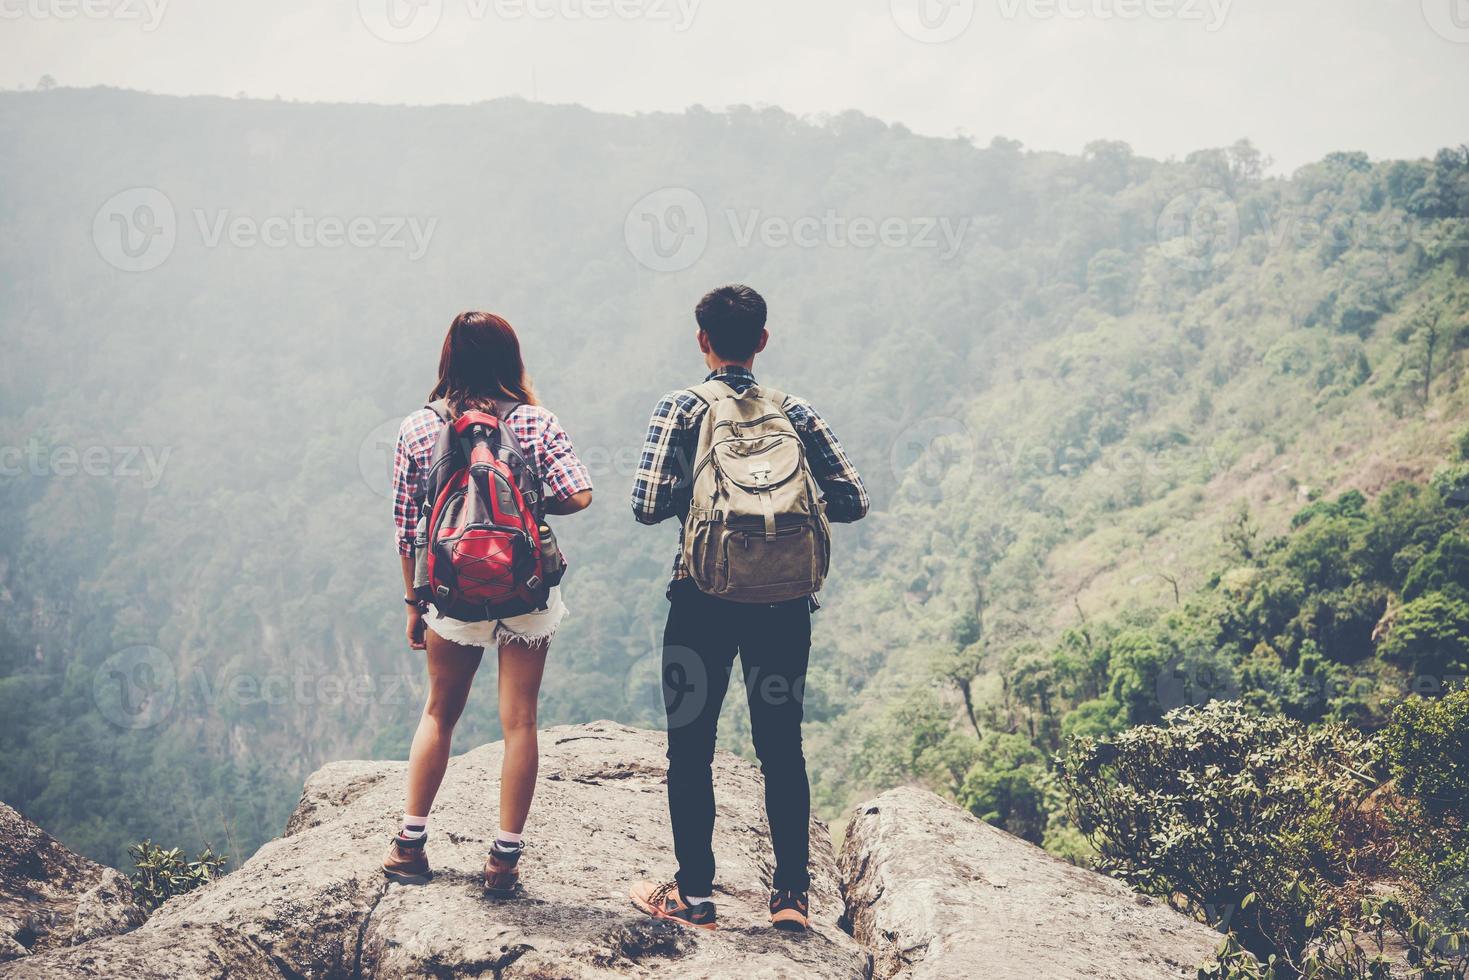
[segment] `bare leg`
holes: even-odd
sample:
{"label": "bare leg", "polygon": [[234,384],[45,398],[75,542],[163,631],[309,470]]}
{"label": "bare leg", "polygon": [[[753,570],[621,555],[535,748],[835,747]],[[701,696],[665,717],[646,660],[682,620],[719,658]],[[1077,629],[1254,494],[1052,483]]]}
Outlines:
{"label": "bare leg", "polygon": [[450,753],[453,730],[465,706],[475,673],[483,656],[483,649],[456,644],[426,630],[429,693],[412,745],[408,769],[406,813],[413,815],[427,816],[443,779]]}
{"label": "bare leg", "polygon": [[506,640],[499,646],[499,710],[505,746],[502,768],[500,800],[500,828],[510,833],[522,833],[531,806],[538,769],[537,706],[548,644],[532,647],[521,641]]}

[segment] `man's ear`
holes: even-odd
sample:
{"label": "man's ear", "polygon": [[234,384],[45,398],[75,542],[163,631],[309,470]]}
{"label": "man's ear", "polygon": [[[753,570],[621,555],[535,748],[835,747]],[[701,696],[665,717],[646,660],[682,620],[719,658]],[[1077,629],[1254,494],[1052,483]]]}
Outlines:
{"label": "man's ear", "polygon": [[767,345],[769,338],[768,330],[763,329],[754,352],[757,354],[763,352]]}
{"label": "man's ear", "polygon": [[707,332],[700,328],[697,333],[697,339],[701,352],[707,355],[711,352],[711,346]]}

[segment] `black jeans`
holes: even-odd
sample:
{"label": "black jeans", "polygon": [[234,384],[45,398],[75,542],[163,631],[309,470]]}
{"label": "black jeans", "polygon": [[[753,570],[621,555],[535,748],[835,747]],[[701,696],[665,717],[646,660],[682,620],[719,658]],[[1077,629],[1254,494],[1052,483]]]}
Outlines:
{"label": "black jeans", "polygon": [[807,599],[771,605],[734,603],[703,594],[689,580],[680,580],[669,590],[670,608],[664,639],[662,683],[668,724],[668,784],[670,813],[679,868],[677,880],[683,895],[712,895],[715,870],[712,837],[715,819],[715,803],[711,769],[719,714],[728,688],[735,656],[739,654],[747,694],[754,745],[765,779],[765,801],[776,864],[774,888],[808,890],[810,793],[801,737],[805,678],[811,641],[811,608]]}

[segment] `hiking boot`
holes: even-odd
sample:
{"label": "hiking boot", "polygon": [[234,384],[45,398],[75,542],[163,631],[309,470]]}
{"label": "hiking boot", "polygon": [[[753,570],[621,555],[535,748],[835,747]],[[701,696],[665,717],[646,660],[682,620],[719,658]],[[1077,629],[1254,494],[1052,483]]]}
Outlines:
{"label": "hiking boot", "polygon": [[409,839],[395,835],[392,840],[388,854],[383,863],[383,871],[388,880],[403,884],[425,884],[433,877],[426,855],[426,835],[415,839]]}
{"label": "hiking boot", "polygon": [[795,932],[805,932],[809,927],[809,905],[807,893],[803,891],[785,890],[777,890],[772,893],[770,901],[771,924],[778,929]]}
{"label": "hiking boot", "polygon": [[524,848],[518,848],[512,852],[504,852],[493,846],[486,859],[483,870],[483,881],[486,894],[498,898],[510,898],[516,895],[519,882],[518,863]]}
{"label": "hiking boot", "polygon": [[644,880],[634,885],[629,892],[633,905],[655,918],[669,920],[685,926],[710,930],[716,929],[716,909],[712,900],[692,907],[684,901],[676,882],[660,884]]}

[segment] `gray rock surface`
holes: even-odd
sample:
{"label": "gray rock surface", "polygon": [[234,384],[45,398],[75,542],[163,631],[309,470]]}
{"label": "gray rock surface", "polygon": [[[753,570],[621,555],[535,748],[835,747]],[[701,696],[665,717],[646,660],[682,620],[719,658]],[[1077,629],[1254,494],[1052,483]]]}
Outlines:
{"label": "gray rock surface", "polygon": [[648,919],[628,905],[626,888],[634,878],[671,876],[674,865],[668,829],[663,735],[602,722],[541,732],[542,769],[523,862],[525,894],[519,901],[487,900],[479,886],[478,871],[493,836],[501,744],[482,746],[454,759],[433,812],[429,853],[437,875],[428,886],[388,885],[379,864],[402,810],[403,763],[341,762],[312,775],[281,839],[268,843],[241,868],[204,887],[168,902],[139,929],[0,963],[0,977],[209,977],[236,980],[315,978],[495,977],[504,980],[577,980],[612,976],[789,980],[793,978],[1151,978],[1180,977],[1215,949],[1216,934],[1104,877],[1068,866],[923,791],[898,789],[857,810],[838,864],[824,827],[813,821],[813,932],[798,937],[769,929],[765,907],[772,867],[758,770],[723,752],[716,759],[719,931],[696,932]]}
{"label": "gray rock surface", "polygon": [[123,874],[72,852],[12,808],[0,802],[0,961],[6,961],[119,933],[138,926],[145,919],[144,911],[134,903],[131,887]]}
{"label": "gray rock surface", "polygon": [[1109,878],[1075,867],[980,820],[926,791],[906,788],[889,791],[854,811],[839,859],[853,935],[875,952],[874,977],[910,980],[968,977],[984,978],[1161,980],[1194,976],[1197,965],[1213,956],[1222,936]]}
{"label": "gray rock surface", "polygon": [[625,898],[632,879],[668,877],[675,870],[666,818],[664,736],[604,722],[541,732],[542,767],[523,865],[525,898],[511,903],[487,900],[478,885],[478,871],[494,832],[501,744],[486,745],[453,759],[432,818],[429,854],[437,875],[426,887],[386,885],[378,867],[402,807],[404,764],[348,762],[329,765],[312,776],[282,838],[267,845],[234,873],[164,905],[142,928],[126,935],[17,961],[0,975],[24,977],[416,977],[577,978],[615,975],[711,978],[867,977],[871,957],[836,925],[843,911],[829,836],[820,824],[813,825],[814,931],[801,937],[770,930],[765,909],[772,868],[758,770],[726,753],[716,759],[719,931],[696,933],[646,919]]}

